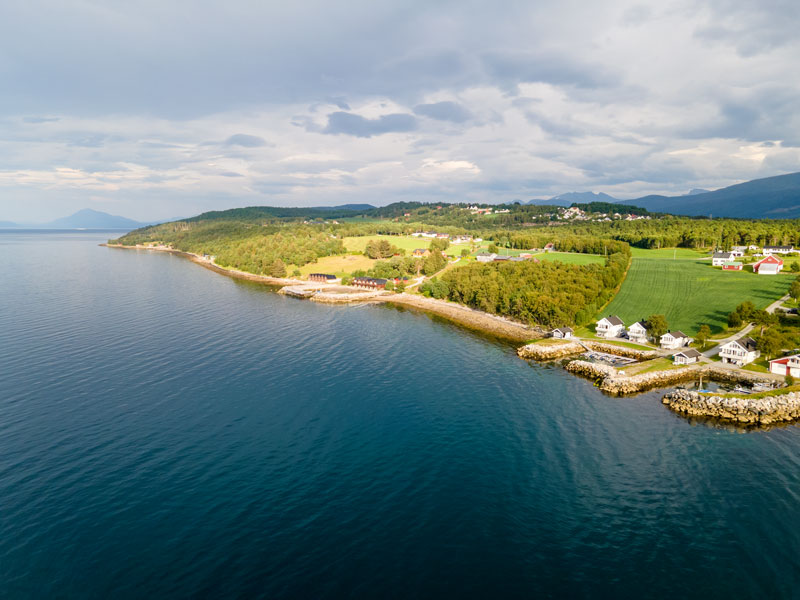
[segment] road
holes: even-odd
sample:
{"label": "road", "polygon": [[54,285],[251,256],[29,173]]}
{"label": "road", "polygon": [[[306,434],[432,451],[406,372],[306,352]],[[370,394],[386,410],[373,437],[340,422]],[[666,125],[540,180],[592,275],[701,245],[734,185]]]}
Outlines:
{"label": "road", "polygon": [[[718,354],[722,345],[747,335],[756,327],[754,323],[750,323],[741,330],[735,334],[726,338],[716,341],[719,343],[715,347],[702,353],[704,357],[711,358]],[[789,295],[787,294],[771,304],[765,309],[769,313],[774,313],[783,303],[789,299]]]}

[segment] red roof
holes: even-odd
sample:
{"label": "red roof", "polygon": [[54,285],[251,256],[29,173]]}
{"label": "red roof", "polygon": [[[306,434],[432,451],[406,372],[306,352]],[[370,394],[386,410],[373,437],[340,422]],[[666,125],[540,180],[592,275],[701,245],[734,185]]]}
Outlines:
{"label": "red roof", "polygon": [[753,265],[754,269],[763,264],[776,264],[783,265],[783,261],[779,258],[773,255],[769,255]]}

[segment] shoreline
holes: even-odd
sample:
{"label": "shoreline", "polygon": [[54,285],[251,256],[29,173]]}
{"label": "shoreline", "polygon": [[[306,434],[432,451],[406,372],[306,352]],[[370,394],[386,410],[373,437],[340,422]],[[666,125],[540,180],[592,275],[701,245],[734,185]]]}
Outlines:
{"label": "shoreline", "polygon": [[[505,318],[448,301],[401,293],[360,291],[354,288],[354,294],[330,294],[320,293],[309,299],[321,303],[341,304],[357,302],[398,305],[442,317],[461,326],[500,338],[516,342],[527,342],[544,337],[545,332],[540,328],[531,327]],[[231,268],[221,267],[210,260],[196,254],[178,250],[165,246],[129,246],[118,244],[103,243],[99,245],[110,248],[164,252],[181,256],[205,268],[228,277],[256,282],[274,286],[315,286],[313,282],[291,278],[279,278],[254,274]]]}

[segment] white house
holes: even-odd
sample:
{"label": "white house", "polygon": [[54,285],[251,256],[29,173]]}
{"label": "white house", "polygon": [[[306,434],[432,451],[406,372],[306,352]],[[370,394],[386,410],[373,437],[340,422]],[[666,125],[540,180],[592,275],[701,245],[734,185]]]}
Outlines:
{"label": "white house", "polygon": [[717,266],[723,266],[725,263],[733,261],[736,257],[733,252],[718,252],[713,255],[712,260],[712,265],[716,267]]}
{"label": "white house", "polygon": [[767,255],[776,254],[788,254],[796,251],[791,245],[789,246],[764,246],[763,250],[763,254]]}
{"label": "white house", "polygon": [[674,364],[681,364],[683,365],[697,363],[702,355],[697,349],[689,348],[690,349],[683,350],[673,355]]}
{"label": "white house", "polygon": [[647,326],[645,321],[640,321],[631,325],[627,330],[629,339],[635,342],[647,342],[648,340]]}
{"label": "white house", "polygon": [[568,327],[562,327],[553,330],[552,335],[553,338],[562,339],[569,339],[573,337],[574,332],[572,328]]}
{"label": "white house", "polygon": [[476,261],[486,263],[493,262],[497,255],[498,254],[492,253],[481,252],[476,255]]}
{"label": "white house", "polygon": [[610,315],[610,316],[602,318],[596,323],[596,335],[599,337],[611,338],[620,336],[625,330],[624,322],[618,317],[614,315]]}
{"label": "white house", "polygon": [[779,375],[789,375],[793,377],[800,377],[800,355],[795,355],[793,356],[785,357],[769,361],[770,365],[770,372]]}
{"label": "white house", "polygon": [[731,252],[737,256],[738,257],[743,257],[748,248],[746,247],[748,246],[733,246]]}
{"label": "white house", "polygon": [[756,347],[756,341],[749,337],[743,337],[736,340],[732,341],[725,344],[720,347],[719,355],[724,363],[734,364],[738,366],[742,366],[753,362],[760,354]]}
{"label": "white house", "polygon": [[773,255],[769,255],[756,263],[753,264],[753,271],[760,275],[776,275],[783,269],[783,260]]}
{"label": "white house", "polygon": [[681,331],[671,331],[661,336],[660,341],[661,348],[666,349],[675,349],[687,346],[691,343],[692,339]]}

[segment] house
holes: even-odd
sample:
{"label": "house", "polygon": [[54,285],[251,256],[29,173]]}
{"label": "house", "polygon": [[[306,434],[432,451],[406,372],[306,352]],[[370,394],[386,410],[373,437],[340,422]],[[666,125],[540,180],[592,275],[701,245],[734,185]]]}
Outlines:
{"label": "house", "polygon": [[791,246],[764,246],[763,250],[763,254],[767,255],[778,254],[788,254],[797,251]]}
{"label": "house", "polygon": [[496,262],[502,262],[509,261],[511,257],[506,255],[496,255],[493,260]]}
{"label": "house", "polygon": [[794,356],[785,357],[769,361],[770,367],[770,372],[775,374],[796,377],[800,377],[800,355],[792,355]]}
{"label": "house", "polygon": [[746,246],[733,246],[731,250],[731,251],[736,257],[740,257],[744,256],[744,255],[748,249]]}
{"label": "house", "polygon": [[308,276],[309,281],[322,282],[332,283],[337,280],[336,276],[332,274],[313,273]]}
{"label": "house", "polygon": [[632,324],[627,330],[629,339],[635,342],[648,342],[648,337],[647,330],[648,328],[646,322],[643,320]]}
{"label": "house", "polygon": [[384,289],[388,280],[384,279],[375,278],[367,277],[357,277],[352,280],[352,285],[358,287],[362,287],[370,289]]}
{"label": "house", "polygon": [[742,271],[744,265],[740,262],[727,262],[722,265],[722,270]]}
{"label": "house", "polygon": [[476,261],[486,263],[493,261],[497,255],[493,253],[480,252],[476,256]]}
{"label": "house", "polygon": [[412,251],[412,257],[424,257],[430,254],[429,250],[422,248],[417,248]]}
{"label": "house", "polygon": [[760,275],[765,274],[772,275],[777,274],[783,269],[783,261],[779,258],[773,255],[767,255],[766,257],[753,264],[753,272]]}
{"label": "house", "polygon": [[661,348],[666,349],[675,349],[687,346],[691,343],[692,339],[681,331],[671,331],[661,336],[660,341]]}
{"label": "house", "polygon": [[691,364],[698,362],[702,354],[694,348],[688,348],[690,349],[683,350],[673,355],[674,364],[680,364],[684,365]]}
{"label": "house", "polygon": [[521,253],[520,252],[519,257],[525,259],[529,259],[533,257],[533,254],[529,253]]}
{"label": "house", "polygon": [[554,243],[549,243],[544,246],[544,250],[545,252],[549,252],[554,251]]}
{"label": "house", "polygon": [[756,341],[749,337],[743,337],[722,345],[719,352],[722,362],[728,364],[733,364],[740,366],[753,362],[760,354],[756,347]]}
{"label": "house", "polygon": [[713,255],[712,260],[712,265],[716,267],[719,266],[723,266],[727,262],[731,262],[736,257],[730,252],[718,252]]}
{"label": "house", "polygon": [[596,335],[599,337],[604,337],[608,338],[619,337],[625,330],[624,322],[617,315],[612,315],[602,318],[596,322]]}
{"label": "house", "polygon": [[552,338],[563,339],[569,339],[573,337],[574,332],[572,328],[568,327],[563,327],[552,330]]}

